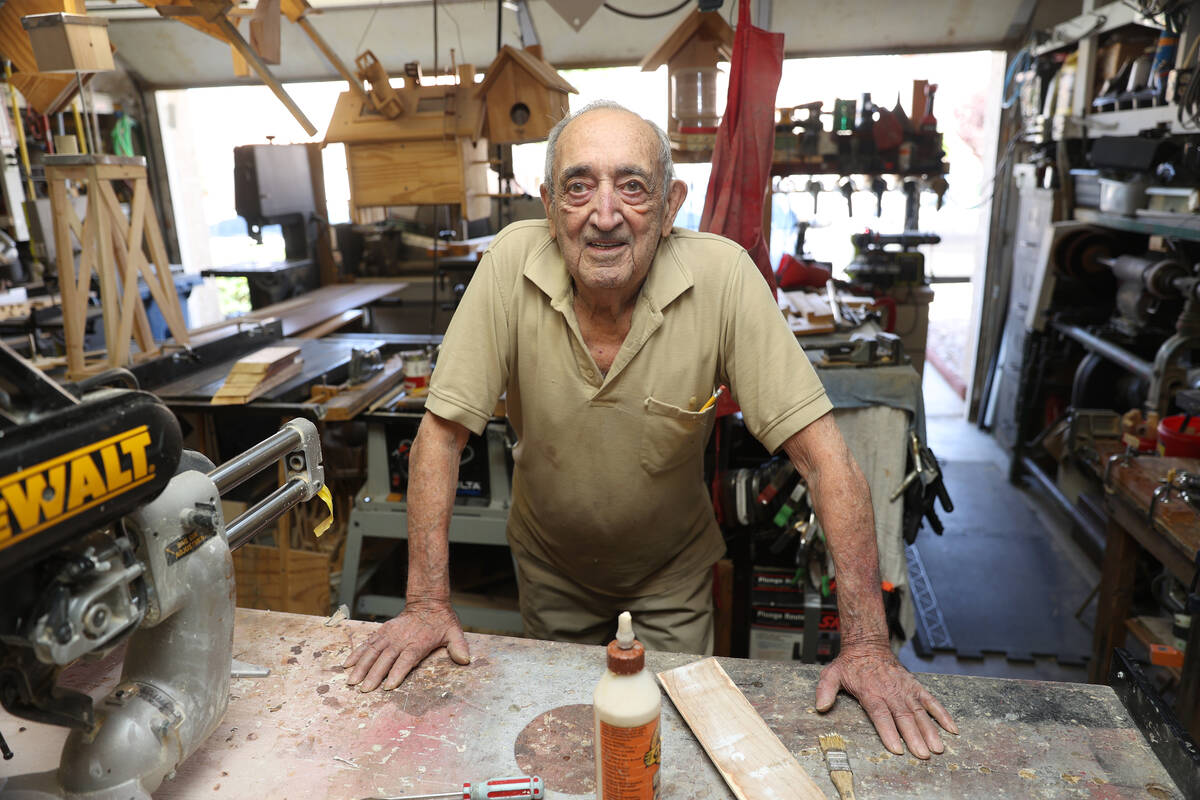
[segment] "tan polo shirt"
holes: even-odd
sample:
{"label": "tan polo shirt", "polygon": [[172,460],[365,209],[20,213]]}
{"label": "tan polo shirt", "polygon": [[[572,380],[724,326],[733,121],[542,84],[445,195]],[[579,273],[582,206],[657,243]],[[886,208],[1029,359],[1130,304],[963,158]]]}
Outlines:
{"label": "tan polo shirt", "polygon": [[573,306],[572,281],[545,221],[527,221],[506,227],[485,253],[446,334],[429,391],[426,409],[481,434],[501,393],[507,391],[507,413],[518,438],[514,453],[513,503],[507,534],[515,555],[531,554],[589,589],[621,597],[652,594],[711,565],[725,553],[702,474],[702,457],[716,410],[698,411],[720,383],[728,384],[750,431],[773,453],[789,437],[831,409],[830,401],[751,259],[741,247],[723,237],[676,229],[661,242],[634,309],[630,330],[607,375],[602,375],[583,341]]}

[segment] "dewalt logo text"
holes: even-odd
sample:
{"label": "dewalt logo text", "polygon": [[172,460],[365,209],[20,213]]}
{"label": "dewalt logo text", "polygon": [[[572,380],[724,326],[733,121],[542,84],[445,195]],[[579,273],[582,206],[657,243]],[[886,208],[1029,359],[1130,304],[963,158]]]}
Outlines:
{"label": "dewalt logo text", "polygon": [[0,550],[87,510],[153,479],[155,468],[147,461],[151,438],[147,426],[143,425],[46,461],[28,469],[0,478]]}

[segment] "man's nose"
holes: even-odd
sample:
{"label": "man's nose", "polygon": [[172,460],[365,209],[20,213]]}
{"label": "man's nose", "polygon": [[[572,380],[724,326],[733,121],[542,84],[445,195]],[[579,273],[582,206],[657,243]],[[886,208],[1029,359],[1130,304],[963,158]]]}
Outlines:
{"label": "man's nose", "polygon": [[607,183],[601,183],[597,188],[594,200],[593,219],[597,228],[607,231],[613,230],[623,222],[622,203],[614,185]]}

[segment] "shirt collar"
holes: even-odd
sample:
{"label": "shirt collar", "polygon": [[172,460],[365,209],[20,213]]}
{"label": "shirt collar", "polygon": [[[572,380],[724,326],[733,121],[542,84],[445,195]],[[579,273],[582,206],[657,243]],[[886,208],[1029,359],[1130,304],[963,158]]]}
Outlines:
{"label": "shirt collar", "polygon": [[[661,311],[695,284],[690,270],[679,257],[675,243],[676,238],[672,235],[662,239],[639,297],[647,302],[654,311]],[[557,244],[548,234],[548,225],[546,241],[534,251],[526,263],[523,274],[550,298],[552,307],[558,310],[572,301],[571,279]]]}

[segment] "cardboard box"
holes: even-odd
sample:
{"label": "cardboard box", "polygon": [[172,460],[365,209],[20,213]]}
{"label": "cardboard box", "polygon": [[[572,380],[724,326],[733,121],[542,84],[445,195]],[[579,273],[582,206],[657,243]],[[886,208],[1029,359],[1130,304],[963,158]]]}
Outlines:
{"label": "cardboard box", "polygon": [[30,37],[39,72],[96,72],[114,69],[112,51],[107,33],[107,19],[94,16],[60,13],[24,16],[21,23]]}

